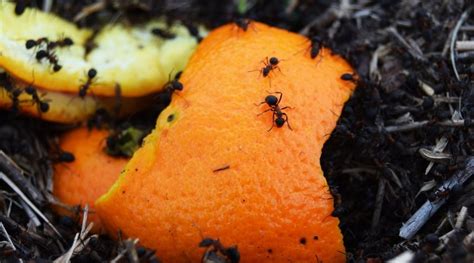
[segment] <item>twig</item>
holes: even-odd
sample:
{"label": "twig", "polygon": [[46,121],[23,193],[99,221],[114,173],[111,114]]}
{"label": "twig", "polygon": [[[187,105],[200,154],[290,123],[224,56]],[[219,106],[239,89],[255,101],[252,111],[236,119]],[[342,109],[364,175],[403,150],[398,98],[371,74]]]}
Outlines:
{"label": "twig", "polygon": [[420,61],[426,62],[427,60],[419,48],[416,48],[403,38],[399,33],[395,27],[390,27],[386,30],[390,33],[395,36],[395,37],[405,48],[414,58]]}
{"label": "twig", "polygon": [[456,50],[459,51],[473,51],[474,49],[474,41],[456,41]]}
{"label": "twig", "polygon": [[430,122],[428,121],[423,121],[419,122],[414,122],[407,124],[404,125],[390,126],[385,127],[385,130],[387,133],[400,132],[408,131],[420,128],[425,126]]}
{"label": "twig", "polygon": [[0,222],[0,229],[3,233],[7,240],[14,252],[15,250],[16,252],[16,248],[13,243],[9,235],[2,222]]}
{"label": "twig", "polygon": [[[401,132],[408,131],[421,128],[431,123],[430,121],[425,120],[425,121],[415,122],[403,125],[399,125],[389,126],[385,127],[385,131],[388,133]],[[449,120],[444,120],[446,121],[435,122],[430,124],[434,125],[446,127],[461,127],[465,125],[464,120],[455,120],[457,121]]]}
{"label": "twig", "polygon": [[450,50],[450,57],[453,70],[458,81],[460,80],[455,61],[455,52],[456,52],[455,48],[455,44],[459,30],[462,25],[467,18],[469,14],[470,10],[470,8],[464,12],[463,13],[457,23],[453,30],[451,35]]}
{"label": "twig", "polygon": [[17,185],[21,186],[25,192],[27,196],[31,198],[36,204],[41,205],[45,202],[44,198],[38,190],[25,178],[23,170],[7,155],[0,149],[0,170],[9,175],[9,178]]}
{"label": "twig", "polygon": [[104,9],[106,6],[106,1],[104,0],[99,0],[99,1],[93,4],[85,6],[73,19],[74,22],[77,22],[82,19],[92,14]]}
{"label": "twig", "polygon": [[37,227],[41,226],[41,221],[39,219],[28,205],[27,203],[22,200],[20,200],[21,205],[28,216],[34,225]]}
{"label": "twig", "polygon": [[48,13],[50,12],[52,7],[53,1],[54,0],[45,0],[43,3],[43,4],[42,8],[43,12]]}
{"label": "twig", "polygon": [[[411,239],[418,231],[442,205],[446,202],[446,198],[442,198],[434,202],[426,201],[415,213],[400,229],[399,236],[406,239]],[[474,172],[474,157],[472,156],[467,158],[466,165],[464,170],[458,172],[450,178],[443,183],[437,190],[440,191],[451,190],[453,187],[460,186],[470,178]]]}
{"label": "twig", "polygon": [[21,190],[17,187],[15,183],[11,180],[2,172],[0,172],[0,179],[4,181],[14,192],[18,194],[23,201],[44,221],[48,226],[50,226],[53,231],[62,239],[61,235],[58,231],[51,223],[41,211],[35,206]]}
{"label": "twig", "polygon": [[458,229],[462,228],[463,225],[468,214],[468,208],[464,206],[463,206],[460,211],[457,218],[455,225],[455,228]]}
{"label": "twig", "polygon": [[375,208],[372,216],[372,220],[371,229],[372,233],[375,233],[377,228],[379,224],[381,212],[382,210],[383,200],[385,192],[385,183],[386,183],[384,178],[380,178],[378,184],[378,190],[377,192],[375,204]]}

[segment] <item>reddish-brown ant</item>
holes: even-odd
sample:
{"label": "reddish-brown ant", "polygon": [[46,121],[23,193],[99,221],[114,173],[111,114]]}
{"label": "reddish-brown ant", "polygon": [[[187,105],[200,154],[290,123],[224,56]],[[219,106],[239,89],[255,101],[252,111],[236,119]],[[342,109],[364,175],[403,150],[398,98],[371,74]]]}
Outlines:
{"label": "reddish-brown ant", "polygon": [[32,102],[37,105],[37,109],[39,113],[46,113],[49,109],[49,104],[45,101],[41,99],[40,98],[35,88],[31,86],[29,86],[25,88],[25,92],[31,96],[32,98]]}
{"label": "reddish-brown ant", "polygon": [[50,52],[45,50],[41,50],[36,53],[36,58],[39,63],[42,59],[47,58],[50,64],[54,66],[53,67],[54,72],[58,72],[62,67],[59,63],[57,56],[53,53],[55,52]]}
{"label": "reddish-brown ant", "polygon": [[281,128],[286,122],[287,124],[289,129],[292,130],[292,129],[288,121],[288,117],[286,113],[282,112],[282,110],[289,108],[291,108],[287,106],[280,108],[279,104],[281,101],[283,94],[280,92],[273,92],[276,94],[280,94],[279,98],[278,98],[274,95],[268,95],[265,97],[265,101],[264,101],[257,105],[266,104],[271,108],[262,112],[257,115],[258,116],[266,112],[270,111],[274,112],[273,113],[272,119],[273,117],[271,128],[267,131],[271,131],[272,129],[275,125],[279,128]]}
{"label": "reddish-brown ant", "polygon": [[93,80],[96,76],[97,74],[97,70],[93,68],[91,68],[90,70],[89,68],[87,75],[88,79],[87,80],[84,84],[80,86],[78,95],[80,96],[78,97],[84,98],[86,95],[91,85]]}
{"label": "reddish-brown ant", "polygon": [[220,259],[223,256],[222,260],[225,260],[225,262],[236,263],[240,262],[240,253],[238,250],[237,246],[225,247],[222,244],[219,239],[205,238],[199,243],[199,247],[208,249],[203,256],[202,262],[204,262],[208,259],[212,258],[216,258]]}

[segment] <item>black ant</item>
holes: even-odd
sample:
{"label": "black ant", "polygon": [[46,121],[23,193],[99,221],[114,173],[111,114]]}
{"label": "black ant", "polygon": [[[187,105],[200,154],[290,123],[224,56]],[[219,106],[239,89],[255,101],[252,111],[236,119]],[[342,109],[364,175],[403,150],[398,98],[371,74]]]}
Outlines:
{"label": "black ant", "polygon": [[7,92],[12,102],[11,109],[12,113],[18,113],[20,109],[20,102],[19,97],[23,91],[21,89],[14,87],[13,83],[10,80],[7,74],[5,73],[4,73],[0,75],[0,82],[3,87]]}
{"label": "black ant", "polygon": [[38,95],[37,91],[34,87],[30,86],[29,86],[25,88],[25,92],[31,96],[32,98],[33,104],[36,104],[37,106],[38,112],[42,113],[46,113],[49,109],[49,104],[43,100],[42,101]]}
{"label": "black ant", "polygon": [[311,39],[310,55],[312,59],[316,58],[319,54],[321,49],[324,45],[322,40],[321,38],[317,36],[313,36]]}
{"label": "black ant", "polygon": [[176,37],[177,36],[169,31],[163,29],[157,28],[153,28],[151,32],[155,35],[164,39],[172,39]]}
{"label": "black ant", "polygon": [[[168,93],[170,94],[174,92],[175,91],[182,91],[184,88],[183,84],[180,81],[179,83],[179,79],[182,73],[182,71],[181,71],[176,74],[174,79],[173,80],[168,82],[165,88]],[[169,79],[171,78],[171,74],[170,72]]]}
{"label": "black ant", "polygon": [[345,73],[343,74],[342,74],[340,78],[345,81],[350,81],[354,82],[355,80],[355,75],[350,73]]}
{"label": "black ant", "polygon": [[27,7],[29,1],[23,0],[18,0],[16,1],[15,10],[15,14],[19,16],[22,15]]}
{"label": "black ant", "polygon": [[49,42],[48,38],[44,37],[37,39],[36,40],[32,39],[27,40],[25,44],[26,49],[30,49],[36,46],[39,46],[44,43],[47,44],[49,44]]}
{"label": "black ant", "polygon": [[[219,239],[205,238],[199,243],[199,247],[208,249],[204,255],[203,254],[202,262],[204,262],[208,259],[214,258],[221,259],[225,262],[236,263],[240,262],[240,253],[238,250],[237,246],[225,247],[222,244]],[[223,260],[222,255],[225,258]]]}
{"label": "black ant", "polygon": [[238,18],[234,20],[234,22],[237,26],[237,27],[241,29],[245,32],[246,32],[248,28],[251,23],[251,20],[249,19],[242,18]]}
{"label": "black ant", "polygon": [[59,63],[57,56],[53,53],[55,52],[50,52],[45,50],[41,50],[36,53],[36,58],[39,63],[42,59],[47,58],[50,64],[54,66],[53,67],[54,72],[58,72],[62,67]]}
{"label": "black ant", "polygon": [[[269,60],[267,56],[264,61],[261,62],[266,66],[258,70],[259,71],[262,75],[263,77],[267,77],[270,73],[272,70],[277,69],[281,72],[281,71],[278,65],[280,61],[278,58],[274,57],[271,57]],[[257,70],[253,70],[256,71],[257,71]]]}
{"label": "black ant", "polygon": [[87,75],[88,79],[87,80],[84,84],[80,86],[78,96],[79,94],[79,97],[83,98],[86,96],[87,92],[91,85],[93,80],[96,76],[97,74],[97,70],[93,68],[91,68],[90,70],[89,68]]}
{"label": "black ant", "polygon": [[72,46],[74,43],[72,39],[68,37],[65,37],[65,38],[55,41],[54,41],[47,43],[47,50],[52,50],[57,47],[63,47]]}
{"label": "black ant", "polygon": [[438,201],[442,199],[447,199],[445,198],[449,197],[450,191],[450,189],[443,187],[441,189],[437,190],[429,195],[428,198],[428,200],[432,203],[438,202]]}
{"label": "black ant", "polygon": [[202,41],[202,38],[199,33],[199,29],[197,27],[190,23],[184,23],[184,24],[188,31],[191,36],[195,37],[198,43]]}
{"label": "black ant", "polygon": [[272,129],[275,125],[279,128],[281,128],[286,122],[287,124],[289,129],[292,130],[292,129],[288,121],[288,117],[286,113],[282,112],[282,110],[289,108],[291,108],[287,106],[280,108],[279,104],[281,101],[283,94],[280,92],[273,92],[276,94],[280,94],[279,98],[278,98],[274,95],[269,95],[265,97],[265,100],[256,106],[267,103],[266,104],[271,108],[262,112],[257,115],[258,116],[266,112],[270,111],[274,112],[273,113],[272,119],[273,117],[271,128],[267,131],[271,131]]}

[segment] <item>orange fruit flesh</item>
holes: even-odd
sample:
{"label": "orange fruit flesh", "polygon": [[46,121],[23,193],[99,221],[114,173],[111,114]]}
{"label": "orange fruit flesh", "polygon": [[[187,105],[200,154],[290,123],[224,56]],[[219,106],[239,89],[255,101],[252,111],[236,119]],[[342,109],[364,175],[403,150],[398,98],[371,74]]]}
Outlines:
{"label": "orange fruit flesh", "polygon": [[[106,192],[117,179],[120,172],[128,161],[124,158],[117,158],[107,155],[103,150],[108,133],[108,131],[102,130],[89,130],[85,128],[78,128],[61,136],[60,141],[60,149],[73,153],[75,157],[75,161],[68,163],[57,163],[54,167],[54,185],[53,194],[63,203],[73,206],[80,205],[83,209],[87,203],[90,207],[88,218],[88,222],[94,222],[94,228],[96,232],[101,230],[101,225],[99,217],[95,214],[94,207],[94,203],[97,198]],[[64,209],[57,208],[58,212],[62,214],[75,217],[72,213]]]}
{"label": "orange fruit flesh", "polygon": [[[160,114],[155,131],[146,138],[143,146],[135,154],[111,189],[96,202],[96,209],[109,233],[114,234],[119,230],[128,237],[138,237],[143,245],[156,249],[158,256],[165,262],[198,261],[205,250],[197,246],[203,237],[219,238],[224,245],[237,245],[243,262],[300,262],[304,261],[345,262],[344,247],[338,219],[332,216],[333,202],[319,162],[323,145],[334,128],[344,103],[355,87],[354,83],[341,80],[340,75],[354,71],[341,57],[334,55],[327,49],[323,49],[317,58],[311,59],[308,52],[309,40],[299,35],[254,22],[245,33],[232,24],[221,27],[211,33],[201,44],[191,59],[181,78],[185,91],[174,95],[171,105]],[[261,113],[269,108],[265,103],[255,107],[268,95],[267,91],[283,93],[280,107],[291,106],[285,110],[292,130],[286,125],[267,131],[272,125],[272,112]],[[261,62],[267,57],[280,58],[279,69],[274,69],[268,77],[262,77],[258,71],[265,65]],[[224,171],[215,171],[228,166]]]}

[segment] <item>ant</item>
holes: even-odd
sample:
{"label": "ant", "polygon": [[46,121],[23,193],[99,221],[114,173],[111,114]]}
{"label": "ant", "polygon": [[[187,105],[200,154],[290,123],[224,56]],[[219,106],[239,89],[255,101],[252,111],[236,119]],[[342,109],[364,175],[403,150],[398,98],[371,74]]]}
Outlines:
{"label": "ant", "polygon": [[[182,73],[182,71],[181,71],[176,74],[174,79],[173,80],[168,82],[165,89],[166,89],[167,92],[171,94],[172,93],[175,91],[182,91],[184,88],[183,84],[180,81],[179,83],[179,79]],[[170,72],[169,79],[171,79],[171,74]]]}
{"label": "ant", "polygon": [[345,73],[343,74],[342,74],[340,78],[345,81],[350,81],[354,82],[355,80],[355,75],[350,73]]}
{"label": "ant", "polygon": [[50,64],[53,65],[53,70],[54,72],[58,72],[62,67],[59,63],[57,56],[53,53],[55,52],[50,52],[45,50],[41,50],[36,53],[36,58],[39,63],[42,59],[47,58]]}
{"label": "ant", "polygon": [[273,92],[276,94],[280,94],[279,98],[278,98],[274,95],[269,95],[265,97],[265,100],[256,106],[267,103],[266,104],[271,108],[262,112],[257,115],[258,116],[266,112],[271,111],[273,112],[272,121],[272,125],[268,132],[272,130],[272,129],[275,125],[279,128],[281,128],[286,122],[287,124],[289,129],[292,130],[292,129],[288,121],[288,117],[286,113],[282,112],[283,109],[292,108],[287,106],[280,108],[279,104],[281,101],[283,94],[280,92]]}
{"label": "ant", "polygon": [[186,23],[184,24],[188,31],[190,35],[194,37],[197,41],[198,43],[202,41],[202,38],[199,33],[199,29],[197,27],[190,23]]}
{"label": "ant", "polygon": [[225,247],[222,244],[219,239],[205,238],[199,243],[199,247],[203,248],[207,248],[206,252],[203,256],[202,262],[204,262],[208,259],[214,258],[221,259],[220,255],[225,256],[224,262],[237,263],[240,261],[240,253],[238,250],[237,246]]}
{"label": "ant", "polygon": [[88,79],[87,80],[84,84],[80,86],[78,96],[79,94],[79,97],[83,98],[86,96],[87,92],[91,85],[93,80],[96,76],[97,74],[97,70],[93,68],[91,68],[90,70],[89,68],[87,75]]}
{"label": "ant", "polygon": [[234,22],[237,26],[237,27],[241,29],[245,32],[246,32],[248,28],[252,21],[249,19],[242,18],[238,18],[234,20]]}
{"label": "ant", "polygon": [[30,95],[32,97],[33,103],[37,105],[38,112],[42,113],[46,113],[49,109],[49,104],[43,100],[42,101],[38,95],[37,91],[34,87],[30,86],[29,86],[24,89],[26,93]]}
{"label": "ant", "polygon": [[15,114],[19,112],[20,106],[20,102],[19,97],[23,91],[20,89],[15,87],[6,73],[4,73],[0,75],[0,82],[3,87],[7,92],[12,102],[11,109],[11,111]]}
{"label": "ant", "polygon": [[[265,66],[259,70],[258,71],[262,74],[263,77],[267,77],[270,73],[272,70],[277,69],[281,72],[281,71],[278,65],[280,62],[281,61],[277,58],[275,57],[271,57],[269,60],[267,56],[262,62]],[[257,71],[257,70],[253,70],[253,71]],[[252,72],[251,70],[250,72]]]}
{"label": "ant", "polygon": [[322,47],[324,47],[323,41],[320,37],[316,36],[313,36],[310,41],[311,41],[310,51],[310,55],[312,59],[316,58],[319,54]]}
{"label": "ant", "polygon": [[72,39],[68,37],[65,37],[65,38],[54,41],[47,43],[47,50],[52,50],[57,47],[63,47],[72,46],[74,43]]}
{"label": "ant", "polygon": [[157,28],[153,28],[151,32],[155,35],[164,39],[173,39],[177,36],[169,31],[163,29]]}
{"label": "ant", "polygon": [[440,200],[444,198],[445,199],[449,196],[450,192],[450,189],[448,188],[442,187],[441,189],[437,190],[429,195],[428,198],[428,200],[432,203],[438,202]]}
{"label": "ant", "polygon": [[39,46],[44,43],[48,45],[49,43],[49,42],[48,38],[44,37],[43,37],[36,40],[32,39],[27,40],[25,44],[26,49],[30,49],[36,46]]}

